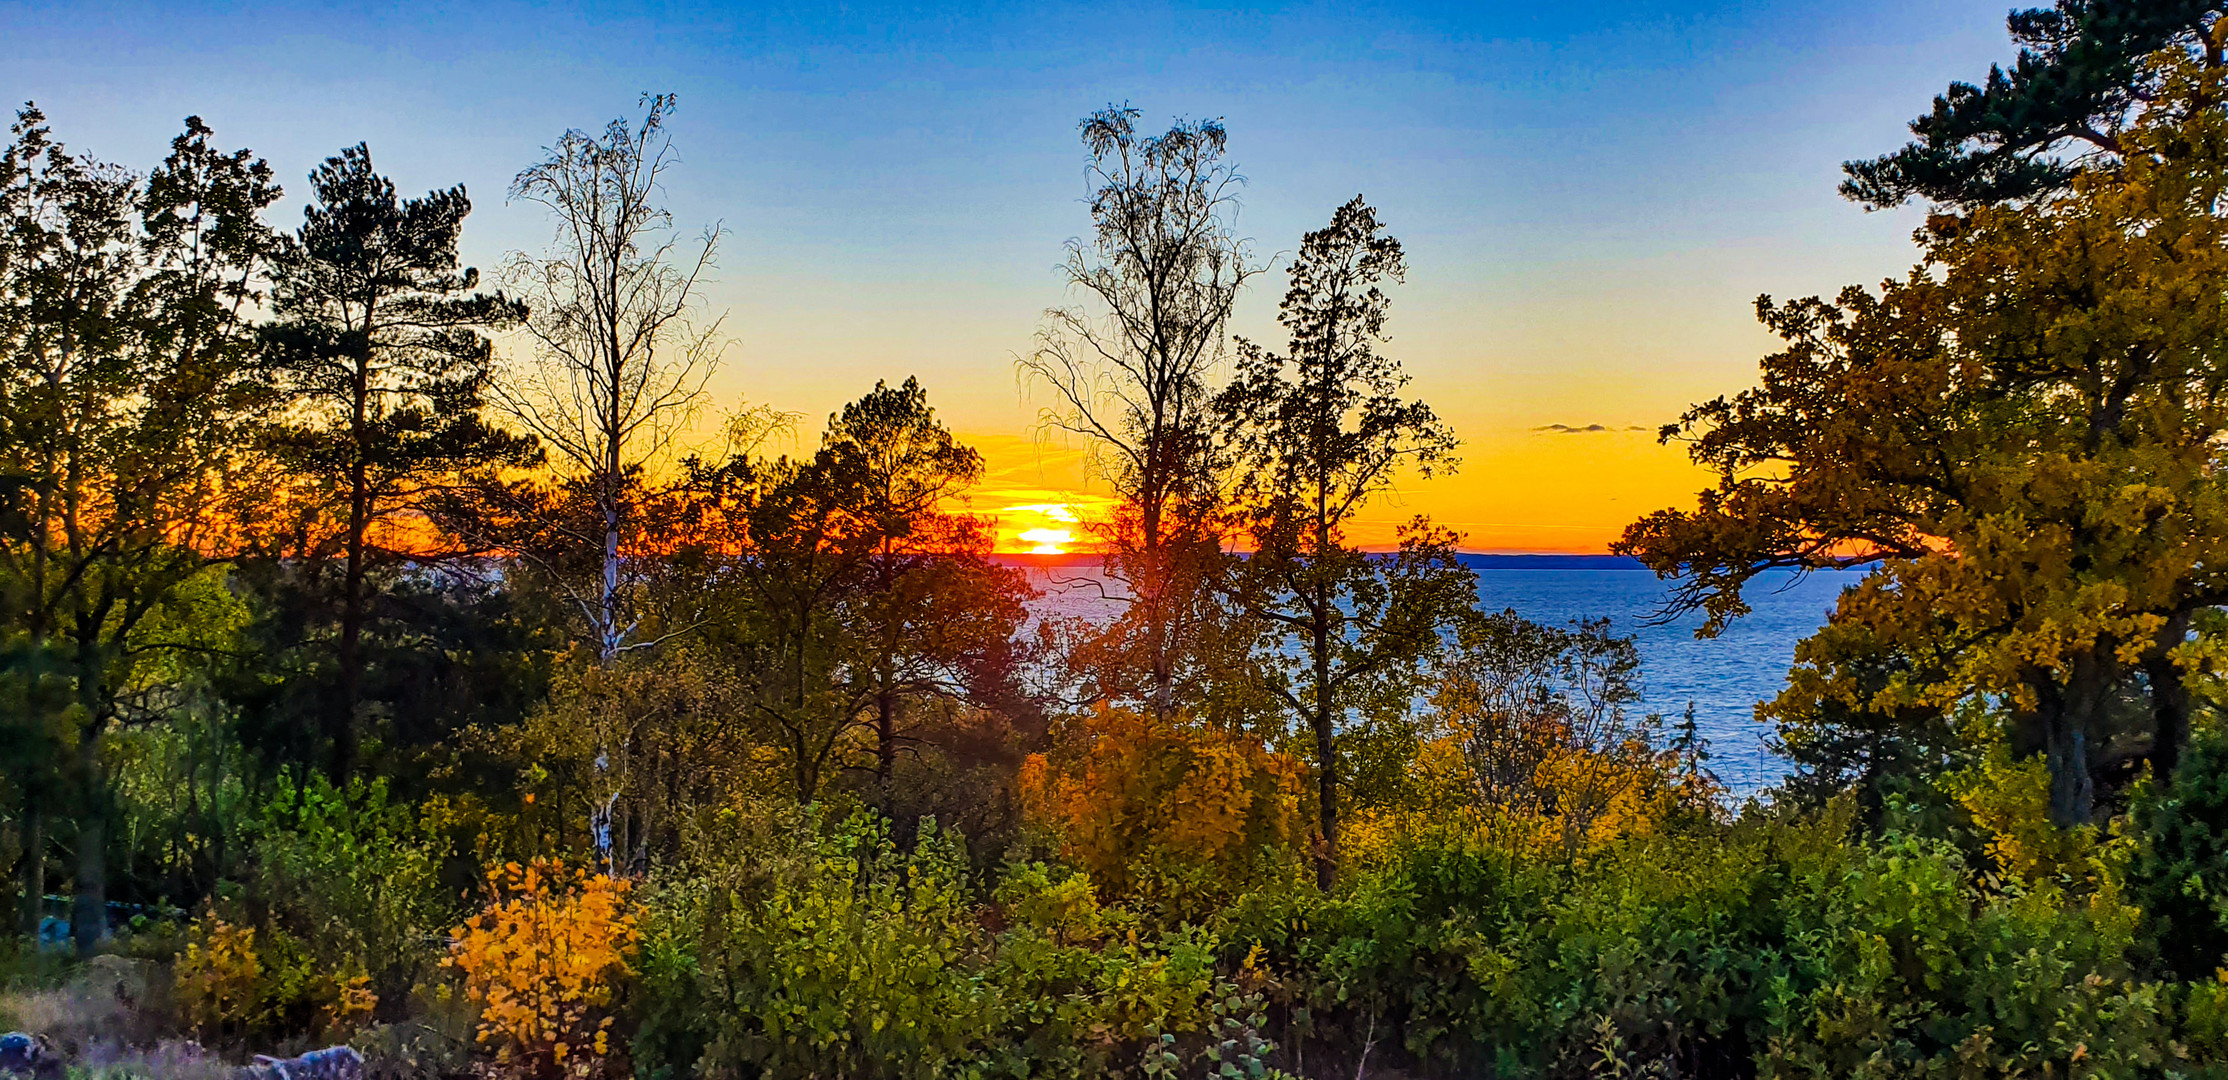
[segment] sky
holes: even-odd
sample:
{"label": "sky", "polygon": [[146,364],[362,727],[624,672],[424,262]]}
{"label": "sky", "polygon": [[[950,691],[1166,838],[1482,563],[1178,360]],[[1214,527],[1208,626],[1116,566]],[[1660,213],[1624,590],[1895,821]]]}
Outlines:
{"label": "sky", "polygon": [[1046,308],[1072,302],[1057,271],[1065,242],[1089,229],[1079,118],[1113,102],[1136,106],[1149,127],[1182,118],[1221,118],[1244,183],[1237,229],[1271,268],[1241,300],[1233,331],[1276,348],[1282,272],[1302,236],[1358,192],[1375,206],[1408,255],[1384,347],[1466,444],[1455,476],[1401,482],[1356,531],[1373,543],[1417,513],[1463,532],[1473,551],[1599,552],[1641,513],[1690,503],[1707,479],[1653,433],[1689,404],[1745,388],[1773,342],[1754,322],[1755,297],[1818,294],[1900,273],[1914,261],[1915,209],[1869,214],[1835,194],[1841,161],[1892,150],[1935,93],[2008,57],[2003,0],[1229,5],[1152,3],[725,5],[62,4],[0,0],[0,99],[37,102],[71,147],[141,168],[157,163],[187,113],[268,159],[290,189],[273,222],[294,227],[308,170],[358,140],[407,193],[464,183],[474,200],[464,255],[484,268],[551,238],[538,206],[504,201],[510,179],[568,128],[599,129],[651,91],[678,93],[668,204],[682,228],[724,230],[706,304],[731,342],[710,388],[717,408],[763,403],[800,414],[804,432],[878,381],[919,376],[942,416],[989,464],[971,508],[999,516],[1003,547],[1055,541],[1108,499],[1079,446],[1043,435],[1037,418],[1050,399],[1016,376]]}

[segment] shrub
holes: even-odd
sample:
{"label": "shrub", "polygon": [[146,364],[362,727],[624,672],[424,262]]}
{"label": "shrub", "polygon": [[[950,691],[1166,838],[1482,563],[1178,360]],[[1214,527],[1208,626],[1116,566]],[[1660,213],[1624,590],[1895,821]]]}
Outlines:
{"label": "shrub", "polygon": [[1301,766],[1250,738],[1183,720],[1157,721],[1128,709],[1102,708],[1086,717],[1073,760],[1064,766],[1034,754],[1023,765],[1020,781],[1024,805],[1033,820],[1052,826],[1064,839],[1066,853],[1113,894],[1142,900],[1173,922],[1204,917],[1246,884],[1263,853],[1297,844],[1305,835]]}
{"label": "shrub", "polygon": [[267,1044],[297,1034],[330,1039],[344,1037],[369,1019],[376,1001],[364,976],[322,966],[281,929],[263,929],[221,916],[213,906],[188,927],[186,944],[173,969],[173,995],[182,1018],[197,1038],[219,1045],[238,1047]]}
{"label": "shrub", "polygon": [[2054,885],[2009,884],[2001,891],[1986,891],[1964,871],[1961,857],[1944,842],[1891,836],[1836,872],[1811,875],[1786,903],[1787,960],[1766,1001],[1764,1073],[1771,1076],[1919,1075],[1958,1070],[1983,1075],[2127,1076],[2160,1065],[2167,1038],[2168,1009],[2159,985],[2137,982],[2130,960],[2136,913],[2118,903],[2109,882],[2088,898],[2070,896]]}
{"label": "shrub", "polygon": [[533,1077],[585,1077],[599,1074],[611,1049],[610,1030],[622,983],[632,976],[638,935],[627,882],[571,869],[553,861],[537,860],[526,866],[508,862],[488,872],[489,905],[457,930],[447,963],[464,973],[467,995],[480,1007],[479,1042],[495,1045],[497,1066]]}
{"label": "shrub", "polygon": [[2154,938],[2166,968],[2186,979],[2209,980],[2215,971],[2228,965],[2228,736],[2212,730],[2200,732],[2188,746],[2172,787],[2149,787],[2138,794],[2131,812],[2138,838],[2138,853],[2130,869],[2131,894],[2151,918]]}
{"label": "shrub", "polygon": [[389,804],[385,781],[355,782],[343,793],[319,775],[302,782],[283,776],[265,809],[255,848],[262,896],[269,903],[272,920],[309,951],[322,971],[349,973],[360,981],[348,994],[351,1001],[379,1006],[381,1019],[398,1019],[418,978],[439,956],[433,944],[459,913],[440,887],[441,848],[420,829],[404,808]]}
{"label": "shrub", "polygon": [[205,1040],[237,1039],[265,1018],[263,971],[255,946],[256,931],[252,926],[236,925],[217,916],[213,910],[191,925],[186,947],[176,963],[174,997],[183,1016],[197,1036]]}
{"label": "shrub", "polygon": [[1267,1045],[1234,983],[1217,975],[1218,936],[1196,927],[1148,937],[1135,914],[1102,905],[1087,875],[1069,867],[1025,863],[1010,866],[984,906],[969,885],[963,837],[924,818],[912,849],[899,848],[881,817],[864,811],[832,827],[808,819],[764,848],[736,852],[749,869],[710,867],[647,892],[643,1025],[634,1046],[643,1076],[1097,1077],[1122,1074],[1174,1052],[1188,1071],[1222,1054],[1235,1068],[1260,1057]]}
{"label": "shrub", "polygon": [[697,944],[708,977],[705,998],[713,1017],[702,1068],[715,1075],[744,1074],[909,1077],[941,1076],[982,1053],[996,1024],[996,995],[966,963],[980,941],[964,877],[967,861],[957,838],[924,820],[912,852],[899,852],[881,818],[863,812],[824,834],[808,822],[800,856],[757,897],[733,892],[708,898]]}

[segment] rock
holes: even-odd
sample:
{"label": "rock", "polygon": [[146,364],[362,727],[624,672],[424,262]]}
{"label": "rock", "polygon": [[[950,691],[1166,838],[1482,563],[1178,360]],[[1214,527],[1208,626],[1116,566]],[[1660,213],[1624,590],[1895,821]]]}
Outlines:
{"label": "rock", "polygon": [[45,1037],[22,1032],[9,1032],[0,1036],[0,1073],[13,1077],[30,1077],[36,1080],[61,1080],[66,1074],[66,1068],[59,1054]]}
{"label": "rock", "polygon": [[134,1006],[147,999],[154,969],[152,962],[108,954],[103,954],[88,959],[70,979],[72,985],[90,998],[107,998],[127,1007]]}
{"label": "rock", "polygon": [[310,1052],[299,1057],[282,1059],[257,1054],[253,1064],[243,1068],[236,1073],[237,1080],[362,1080],[364,1059],[354,1048],[343,1045]]}

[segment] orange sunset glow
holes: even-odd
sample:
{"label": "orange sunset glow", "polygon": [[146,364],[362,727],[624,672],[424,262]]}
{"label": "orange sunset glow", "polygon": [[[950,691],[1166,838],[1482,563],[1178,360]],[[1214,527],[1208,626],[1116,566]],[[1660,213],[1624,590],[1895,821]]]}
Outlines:
{"label": "orange sunset glow", "polygon": [[[1021,526],[1011,533],[1013,540],[1028,546],[1024,549],[1028,554],[1053,555],[1067,554],[1076,541],[1074,526],[1080,521],[1073,507],[1063,502],[1026,504],[1006,507],[999,515],[1000,524],[1010,520]],[[1032,521],[1050,523],[1038,525]]]}
{"label": "orange sunset glow", "polygon": [[[1712,478],[1688,462],[1683,447],[1659,445],[1653,429],[1627,423],[1595,431],[1581,425],[1542,424],[1512,429],[1484,424],[1465,434],[1461,466],[1454,474],[1428,479],[1407,477],[1356,521],[1351,538],[1361,546],[1382,550],[1397,546],[1400,527],[1420,514],[1463,534],[1462,549],[1481,552],[1581,554],[1601,553],[1640,515],[1664,507],[1687,507]],[[1091,527],[1107,518],[1115,502],[1079,450],[1022,436],[962,434],[961,439],[985,454],[984,485],[970,494],[968,511],[993,520],[996,551],[1010,554],[1059,555],[1099,550]]]}

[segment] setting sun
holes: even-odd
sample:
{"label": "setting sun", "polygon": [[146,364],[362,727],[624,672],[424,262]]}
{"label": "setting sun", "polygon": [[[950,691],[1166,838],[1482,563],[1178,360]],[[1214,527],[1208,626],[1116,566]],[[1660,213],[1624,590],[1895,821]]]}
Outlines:
{"label": "setting sun", "polygon": [[1018,538],[1032,545],[1027,552],[1032,554],[1058,555],[1067,553],[1066,545],[1072,542],[1073,536],[1071,531],[1063,529],[1038,528],[1024,531],[1017,534]]}
{"label": "setting sun", "polygon": [[1057,489],[1035,488],[1005,490],[990,515],[994,523],[995,549],[1001,552],[1036,555],[1067,555],[1096,549],[1089,523],[1104,519],[1110,499],[1081,492],[1065,492]]}

